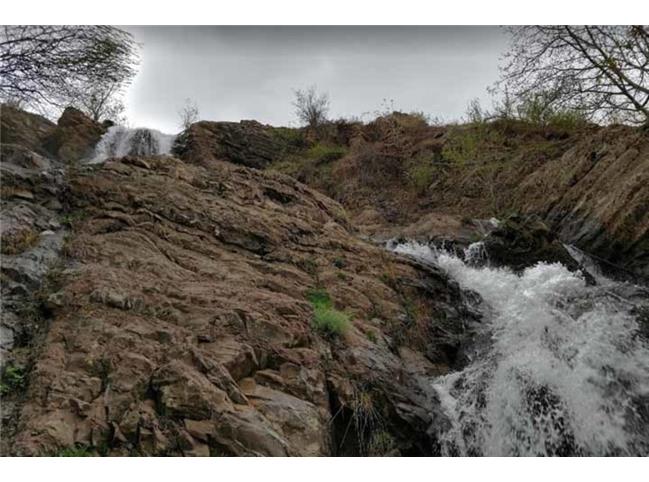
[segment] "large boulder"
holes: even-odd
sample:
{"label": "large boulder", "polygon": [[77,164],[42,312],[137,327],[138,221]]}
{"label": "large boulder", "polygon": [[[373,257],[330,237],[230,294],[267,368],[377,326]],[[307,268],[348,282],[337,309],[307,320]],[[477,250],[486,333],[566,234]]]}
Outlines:
{"label": "large boulder", "polygon": [[579,263],[570,254],[555,234],[537,216],[512,215],[499,223],[498,227],[492,230],[482,241],[487,260],[491,265],[507,267],[518,272],[542,262],[547,263],[561,263],[572,271],[581,270],[590,279]]}
{"label": "large boulder", "polygon": [[95,121],[76,108],[69,107],[64,110],[62,115],[58,121],[57,126],[44,141],[45,148],[54,158],[67,162],[75,162],[90,156],[95,146],[99,141],[107,129],[105,125]]}
{"label": "large boulder", "polygon": [[187,130],[180,134],[173,151],[183,160],[204,165],[217,160],[229,162],[255,168],[263,168],[275,160],[279,159],[286,149],[285,143],[277,136],[273,135],[273,129],[255,121],[227,122],[218,122],[202,121],[191,125]]}

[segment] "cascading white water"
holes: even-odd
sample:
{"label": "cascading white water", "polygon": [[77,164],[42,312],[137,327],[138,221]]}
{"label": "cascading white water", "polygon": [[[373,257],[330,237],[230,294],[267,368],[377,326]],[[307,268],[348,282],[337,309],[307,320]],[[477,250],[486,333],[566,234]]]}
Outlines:
{"label": "cascading white water", "polygon": [[[478,350],[472,361],[462,370],[431,381],[440,398],[441,406],[451,423],[450,429],[440,435],[443,455],[536,456],[541,455],[649,455],[649,347],[640,334],[634,308],[646,303],[646,289],[608,280],[595,286],[588,286],[579,273],[570,272],[561,264],[540,263],[518,275],[508,270],[489,267],[474,267],[454,255],[415,243],[404,243],[391,247],[396,251],[440,266],[464,288],[480,293],[485,305],[485,329],[491,340]],[[479,246],[472,246],[468,255],[480,254]]]}
{"label": "cascading white water", "polygon": [[98,163],[112,157],[120,157],[128,155],[156,155],[169,154],[176,136],[162,133],[156,130],[145,128],[138,128],[134,129],[121,126],[111,126],[95,147],[94,154],[88,163]]}

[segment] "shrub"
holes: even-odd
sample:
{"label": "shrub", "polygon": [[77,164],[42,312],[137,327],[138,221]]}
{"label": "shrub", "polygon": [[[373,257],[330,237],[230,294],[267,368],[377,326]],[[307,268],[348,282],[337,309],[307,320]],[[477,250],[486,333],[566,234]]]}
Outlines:
{"label": "shrub", "polygon": [[466,117],[468,122],[474,124],[480,124],[484,122],[489,115],[482,107],[479,98],[474,98],[468,103],[466,111]]}
{"label": "shrub", "polygon": [[313,324],[317,330],[327,335],[334,336],[342,335],[349,329],[350,321],[349,315],[334,308],[332,301],[328,293],[323,289],[318,289],[307,292],[307,298],[311,303],[314,309]]}
{"label": "shrub", "polygon": [[583,111],[575,108],[571,109],[560,108],[554,105],[555,97],[550,92],[539,92],[531,95],[516,106],[520,120],[542,126],[548,126],[566,130],[572,130],[587,123],[587,118]]}
{"label": "shrub", "polygon": [[384,187],[386,179],[395,180],[402,180],[404,175],[403,161],[398,152],[406,152],[396,149],[397,154],[390,152],[376,143],[363,142],[355,146],[353,151],[358,168],[358,175],[360,183],[369,187],[378,189]]}
{"label": "shrub", "polygon": [[587,124],[587,120],[581,112],[577,111],[569,111],[564,111],[554,112],[548,116],[548,125],[555,128],[570,131],[582,127]]}
{"label": "shrub", "polygon": [[303,124],[311,128],[317,128],[326,122],[329,109],[329,98],[328,94],[318,94],[314,85],[306,89],[294,91],[295,99],[293,103],[297,117]]}
{"label": "shrub", "polygon": [[303,129],[284,127],[273,127],[270,131],[271,135],[278,141],[291,147],[298,149],[304,149],[307,145]]}
{"label": "shrub", "polygon": [[425,192],[432,182],[434,177],[434,168],[432,164],[429,160],[423,160],[416,163],[409,169],[408,174],[410,181],[419,194]]}
{"label": "shrub", "polygon": [[442,157],[451,162],[458,164],[463,164],[467,162],[472,162],[476,161],[480,153],[480,148],[483,142],[483,129],[473,129],[461,128],[451,130],[449,137],[442,150]]}
{"label": "shrub", "polygon": [[346,332],[349,327],[349,317],[347,314],[332,308],[315,307],[314,322],[317,329],[325,333],[332,335],[340,335]]}
{"label": "shrub", "polygon": [[317,143],[307,151],[307,157],[317,163],[317,164],[331,162],[340,159],[347,153],[347,149],[342,146],[336,146]]}

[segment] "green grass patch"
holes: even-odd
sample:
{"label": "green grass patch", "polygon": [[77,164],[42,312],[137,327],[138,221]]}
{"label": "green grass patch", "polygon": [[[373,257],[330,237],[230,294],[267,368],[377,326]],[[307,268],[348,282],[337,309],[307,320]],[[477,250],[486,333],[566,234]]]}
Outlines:
{"label": "green grass patch", "polygon": [[75,447],[70,447],[63,449],[59,451],[54,454],[55,457],[93,457],[97,454],[88,447],[82,446],[77,446]]}
{"label": "green grass patch", "polygon": [[303,129],[298,129],[286,127],[273,127],[270,131],[272,136],[278,141],[290,147],[297,149],[303,149],[307,145]]}
{"label": "green grass patch", "polygon": [[334,308],[331,298],[325,289],[316,289],[307,292],[307,298],[312,304],[314,310],[313,321],[313,325],[316,329],[324,334],[331,336],[338,336],[343,334],[348,331],[350,324],[350,319],[349,315]]}
{"label": "green grass patch", "polygon": [[307,150],[306,157],[318,163],[325,163],[332,162],[341,158],[347,153],[347,149],[345,147],[341,146],[318,143]]}

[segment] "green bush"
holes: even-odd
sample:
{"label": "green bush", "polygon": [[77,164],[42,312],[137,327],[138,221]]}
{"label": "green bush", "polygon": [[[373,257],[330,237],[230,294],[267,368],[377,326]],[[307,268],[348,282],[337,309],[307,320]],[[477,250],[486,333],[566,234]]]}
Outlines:
{"label": "green bush", "polygon": [[311,147],[306,154],[308,158],[318,163],[325,163],[334,161],[340,159],[347,153],[347,149],[345,147],[318,143]]}
{"label": "green bush", "polygon": [[430,160],[423,160],[416,163],[408,169],[408,176],[412,184],[419,193],[425,192],[432,182],[434,178],[434,168]]}
{"label": "green bush", "polygon": [[271,130],[271,135],[275,137],[275,139],[289,146],[294,148],[301,149],[306,147],[306,141],[304,133],[302,129],[291,128],[287,127],[273,127]]}
{"label": "green bush", "polygon": [[556,97],[549,92],[538,92],[525,99],[516,107],[518,112],[519,118],[524,121],[541,126],[548,126],[565,130],[572,130],[581,126],[587,123],[587,119],[583,111],[579,109],[568,109],[555,106],[554,102]]}
{"label": "green bush", "polygon": [[327,335],[334,336],[342,335],[349,329],[350,323],[349,315],[334,308],[332,301],[328,293],[323,289],[318,289],[308,291],[307,298],[311,303],[314,309],[313,324],[317,330]]}
{"label": "green bush", "polygon": [[475,129],[463,128],[456,128],[451,130],[449,137],[442,150],[442,157],[446,160],[458,164],[463,164],[467,162],[474,162],[478,160],[484,141],[484,129],[480,128]]}
{"label": "green bush", "polygon": [[587,124],[587,120],[581,112],[577,111],[564,111],[553,112],[549,117],[547,121],[548,125],[555,128],[570,131],[582,127]]}

